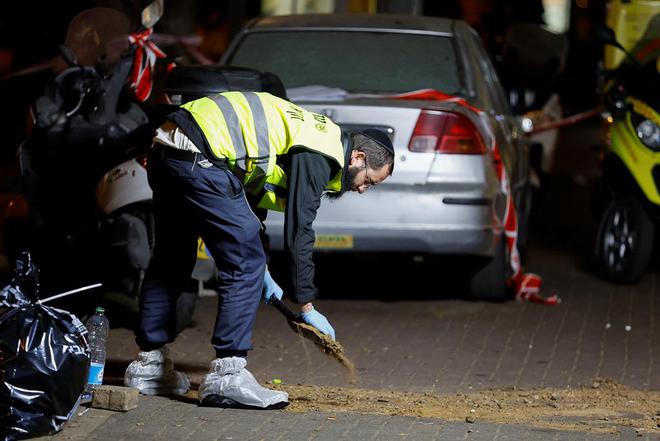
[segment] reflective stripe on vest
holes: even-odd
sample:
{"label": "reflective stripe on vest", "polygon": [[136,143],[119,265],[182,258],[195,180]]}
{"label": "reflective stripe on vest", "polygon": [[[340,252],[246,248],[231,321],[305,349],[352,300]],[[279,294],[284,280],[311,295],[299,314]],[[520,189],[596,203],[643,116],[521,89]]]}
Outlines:
{"label": "reflective stripe on vest", "polygon": [[235,158],[235,166],[241,170],[236,175],[243,175],[244,185],[247,192],[252,192],[261,186],[263,179],[268,173],[271,149],[269,144],[268,129],[268,124],[262,104],[258,96],[253,92],[243,93],[252,114],[257,144],[257,155],[249,155],[245,143],[237,113],[228,98],[220,93],[210,97],[216,104],[223,115],[234,148]]}
{"label": "reflective stripe on vest", "polygon": [[246,162],[247,152],[241,129],[236,112],[227,98],[220,94],[210,97],[216,104],[222,113],[224,117],[231,140],[235,151],[236,165],[237,166],[244,170],[246,169]]}
{"label": "reflective stripe on vest", "polygon": [[258,152],[254,166],[255,170],[248,163],[246,170],[251,174],[247,176],[247,180],[244,185],[249,189],[259,186],[262,182],[263,178],[267,176],[272,169],[271,162],[274,164],[276,155],[272,153],[275,150],[270,148],[268,123],[262,103],[258,96],[253,92],[244,93],[253,116]]}

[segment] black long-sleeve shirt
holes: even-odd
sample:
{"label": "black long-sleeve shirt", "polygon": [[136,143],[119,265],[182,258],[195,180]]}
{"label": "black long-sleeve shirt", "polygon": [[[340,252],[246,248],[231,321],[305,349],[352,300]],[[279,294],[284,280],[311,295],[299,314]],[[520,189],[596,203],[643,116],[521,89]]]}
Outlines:
{"label": "black long-sleeve shirt", "polygon": [[287,161],[283,166],[288,179],[288,195],[285,213],[284,236],[285,250],[287,254],[293,290],[291,297],[295,303],[306,303],[314,299],[317,293],[314,283],[313,247],[315,239],[314,231],[312,227],[325,187],[337,170],[335,164],[321,154],[293,147],[286,157]]}

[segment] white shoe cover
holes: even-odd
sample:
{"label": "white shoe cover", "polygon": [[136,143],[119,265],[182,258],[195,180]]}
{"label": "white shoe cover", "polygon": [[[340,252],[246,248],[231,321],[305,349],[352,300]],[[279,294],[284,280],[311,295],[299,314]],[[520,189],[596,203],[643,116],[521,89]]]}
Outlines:
{"label": "white shoe cover", "polygon": [[130,364],[126,370],[124,381],[125,386],[139,389],[141,394],[150,395],[184,394],[189,390],[190,384],[188,378],[182,373],[174,370],[172,359],[168,358],[168,349],[164,347],[159,349],[146,352],[139,352],[137,359]]}
{"label": "white shoe cover", "polygon": [[[286,392],[271,390],[260,386],[255,378],[246,368],[247,361],[240,357],[228,357],[212,360],[210,364],[210,372],[206,375],[199,388],[199,399],[202,405],[207,405],[221,407],[281,408],[288,404],[288,396]],[[208,396],[210,400],[204,401]]]}

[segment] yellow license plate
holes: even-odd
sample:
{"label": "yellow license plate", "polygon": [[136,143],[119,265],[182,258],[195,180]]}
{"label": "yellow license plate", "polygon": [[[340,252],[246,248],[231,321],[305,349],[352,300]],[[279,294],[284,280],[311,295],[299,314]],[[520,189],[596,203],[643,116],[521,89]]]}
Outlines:
{"label": "yellow license plate", "polygon": [[314,248],[317,249],[352,249],[354,245],[353,235],[331,235],[317,234],[315,239]]}
{"label": "yellow license plate", "polygon": [[206,260],[210,258],[206,247],[201,238],[198,238],[197,257],[199,259]]}

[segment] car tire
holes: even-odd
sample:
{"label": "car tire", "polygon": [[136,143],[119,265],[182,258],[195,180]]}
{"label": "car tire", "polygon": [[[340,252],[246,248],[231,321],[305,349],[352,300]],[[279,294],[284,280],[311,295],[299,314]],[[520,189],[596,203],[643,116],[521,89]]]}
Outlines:
{"label": "car tire", "polygon": [[473,298],[483,300],[506,300],[509,296],[509,288],[507,284],[507,258],[506,241],[504,235],[499,242],[494,256],[483,266],[478,269],[472,276],[470,280],[470,290]]}
{"label": "car tire", "polygon": [[595,253],[601,274],[607,279],[619,284],[632,284],[638,281],[648,267],[653,249],[655,230],[655,225],[644,208],[639,201],[633,198],[613,199],[606,207],[600,220],[595,246]]}

